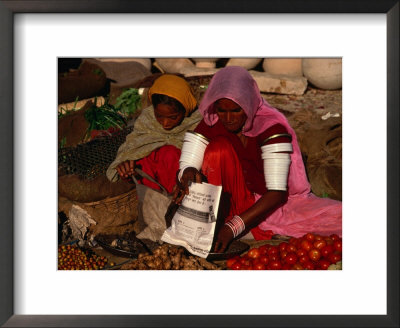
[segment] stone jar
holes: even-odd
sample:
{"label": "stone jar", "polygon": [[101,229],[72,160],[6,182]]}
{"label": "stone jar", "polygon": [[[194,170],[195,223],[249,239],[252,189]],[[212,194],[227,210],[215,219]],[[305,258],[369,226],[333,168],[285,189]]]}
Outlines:
{"label": "stone jar", "polygon": [[302,65],[302,58],[265,58],[263,62],[263,67],[264,71],[270,74],[276,75],[299,76],[303,76]]}
{"label": "stone jar", "polygon": [[254,68],[261,62],[262,58],[230,58],[226,64],[226,66],[239,66],[249,70]]}
{"label": "stone jar", "polygon": [[339,89],[342,87],[342,62],[341,58],[304,58],[302,61],[303,73],[310,83],[317,87],[321,89],[326,89],[330,90]]}

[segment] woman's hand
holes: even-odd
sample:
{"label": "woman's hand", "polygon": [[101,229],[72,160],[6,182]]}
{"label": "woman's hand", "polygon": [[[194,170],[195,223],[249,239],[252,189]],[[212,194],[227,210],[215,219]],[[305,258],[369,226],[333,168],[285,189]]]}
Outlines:
{"label": "woman's hand", "polygon": [[116,167],[116,169],[118,173],[121,178],[127,181],[131,181],[131,177],[134,173],[135,167],[135,162],[132,160],[128,160],[123,162]]}
{"label": "woman's hand", "polygon": [[177,179],[177,183],[174,188],[173,191],[173,196],[172,201],[176,203],[176,204],[180,204],[185,195],[189,195],[189,187],[192,182],[201,183],[201,182],[206,180],[204,175],[201,174],[196,168],[192,167],[189,167],[184,170],[182,177],[180,181]]}
{"label": "woman's hand", "polygon": [[234,239],[233,232],[230,227],[224,224],[221,228],[218,234],[214,247],[214,252],[219,253],[223,253],[228,247],[233,240]]}

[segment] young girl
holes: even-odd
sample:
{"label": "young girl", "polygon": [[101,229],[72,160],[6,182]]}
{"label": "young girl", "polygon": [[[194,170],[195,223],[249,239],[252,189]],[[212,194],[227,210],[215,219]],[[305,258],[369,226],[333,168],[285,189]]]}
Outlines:
{"label": "young girl", "polygon": [[[130,181],[135,167],[139,167],[163,186],[170,192],[176,183],[175,178],[175,173],[179,167],[179,159],[184,135],[187,130],[193,130],[201,120],[201,115],[196,109],[197,103],[189,84],[183,78],[173,75],[165,74],[158,78],[149,90],[149,96],[152,102],[152,106],[145,108],[135,122],[133,132],[128,135],[125,142],[120,146],[116,158],[107,171],[107,176],[111,181],[115,181],[120,177]],[[142,183],[155,189],[160,189],[157,185],[146,179],[141,179]]]}

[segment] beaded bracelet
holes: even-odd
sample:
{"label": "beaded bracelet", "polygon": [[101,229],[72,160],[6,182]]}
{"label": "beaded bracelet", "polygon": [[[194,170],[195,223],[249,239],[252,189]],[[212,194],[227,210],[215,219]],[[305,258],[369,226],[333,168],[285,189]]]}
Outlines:
{"label": "beaded bracelet", "polygon": [[226,225],[232,230],[234,238],[235,238],[242,233],[245,229],[245,225],[241,217],[237,215],[235,215],[231,220],[225,223],[225,225]]}

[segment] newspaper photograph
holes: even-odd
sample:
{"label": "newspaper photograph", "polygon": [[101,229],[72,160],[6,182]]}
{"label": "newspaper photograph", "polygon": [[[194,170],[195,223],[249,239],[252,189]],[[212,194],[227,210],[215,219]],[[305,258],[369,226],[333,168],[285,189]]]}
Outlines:
{"label": "newspaper photograph", "polygon": [[221,194],[222,186],[217,186],[206,183],[192,183],[189,188],[189,194],[184,197],[181,204],[175,214],[172,220],[171,225],[162,235],[161,240],[168,243],[185,247],[191,253],[200,257],[206,258],[211,250],[215,229],[216,221]]}

